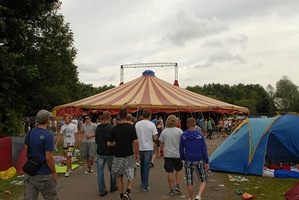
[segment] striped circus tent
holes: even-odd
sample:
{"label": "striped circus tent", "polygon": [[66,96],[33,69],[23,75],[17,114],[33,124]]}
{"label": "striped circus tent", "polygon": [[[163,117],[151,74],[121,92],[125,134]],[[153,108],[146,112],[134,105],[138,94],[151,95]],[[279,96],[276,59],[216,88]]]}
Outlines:
{"label": "striped circus tent", "polygon": [[149,70],[144,71],[142,76],[129,82],[101,93],[76,101],[58,106],[53,109],[56,116],[62,116],[67,113],[79,116],[85,112],[91,112],[91,111],[100,113],[106,110],[110,111],[113,114],[118,114],[119,109],[126,108],[131,113],[137,112],[145,108],[149,109],[154,113],[162,112],[166,113],[185,112],[193,113],[196,112],[211,112],[230,114],[246,114],[250,111],[246,108],[224,102],[195,93],[167,82],[156,77],[153,71]]}

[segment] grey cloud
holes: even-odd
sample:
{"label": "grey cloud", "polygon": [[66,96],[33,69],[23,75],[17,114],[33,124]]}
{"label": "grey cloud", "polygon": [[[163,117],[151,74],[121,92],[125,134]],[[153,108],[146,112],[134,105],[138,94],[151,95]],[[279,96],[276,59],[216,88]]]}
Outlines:
{"label": "grey cloud", "polygon": [[194,14],[190,12],[183,11],[176,15],[176,18],[172,27],[173,29],[166,35],[166,39],[170,41],[174,44],[178,46],[182,46],[187,42],[191,40],[203,38],[210,35],[215,35],[228,30],[228,26],[223,23],[218,19],[214,17],[210,18],[212,19],[204,18],[206,19],[196,18]]}
{"label": "grey cloud", "polygon": [[265,66],[261,63],[259,63],[255,64],[253,67],[252,65],[252,69],[257,69]]}
{"label": "grey cloud", "polygon": [[239,34],[235,37],[233,37],[226,39],[226,43],[229,45],[237,45],[244,49],[244,47],[245,49],[248,42],[248,37],[244,34]]}
{"label": "grey cloud", "polygon": [[201,46],[204,47],[219,47],[223,46],[223,42],[217,39],[213,39],[215,40],[208,40]]}
{"label": "grey cloud", "polygon": [[211,67],[217,63],[233,62],[237,62],[243,64],[245,64],[246,63],[244,59],[239,55],[238,54],[234,55],[233,55],[227,51],[221,51],[210,55],[205,63],[201,65],[197,65],[196,68],[206,68]]}
{"label": "grey cloud", "polygon": [[92,74],[99,71],[98,67],[93,66],[86,64],[83,63],[78,65],[78,70],[79,68],[80,72],[85,73],[90,73]]}
{"label": "grey cloud", "polygon": [[214,47],[221,47],[226,46],[224,47],[229,48],[233,46],[237,46],[242,48],[245,49],[247,44],[248,44],[248,37],[244,34],[239,34],[234,37],[230,37],[222,40],[218,39],[207,40],[202,46],[203,47],[209,47],[207,48]]}
{"label": "grey cloud", "polygon": [[[261,17],[269,14],[278,12],[285,17],[288,16],[292,16],[297,15],[298,5],[299,7],[299,1],[289,0],[262,0],[264,1],[256,0],[241,1],[239,0],[228,0],[224,1],[214,0],[210,0],[208,3],[208,9],[204,10],[201,10],[201,12],[197,12],[197,15],[205,16],[213,14],[216,17],[225,21],[228,20],[239,20],[251,16],[256,16]],[[202,7],[202,2],[197,0],[193,5],[194,9]]]}

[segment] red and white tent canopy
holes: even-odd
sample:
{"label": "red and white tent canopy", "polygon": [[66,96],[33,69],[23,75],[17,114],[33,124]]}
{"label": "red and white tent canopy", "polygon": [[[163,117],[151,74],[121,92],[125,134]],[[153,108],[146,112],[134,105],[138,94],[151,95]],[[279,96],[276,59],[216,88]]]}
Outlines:
{"label": "red and white tent canopy", "polygon": [[55,107],[56,115],[61,116],[66,113],[76,115],[75,112],[78,114],[84,110],[89,110],[100,111],[108,110],[113,114],[117,114],[119,109],[125,108],[132,113],[146,108],[151,110],[154,113],[163,112],[167,113],[182,112],[208,112],[212,111],[218,113],[235,114],[233,113],[245,114],[249,112],[247,108],[231,104],[210,98],[190,91],[171,84],[156,77],[152,71],[148,70],[143,73],[143,76],[124,84],[106,91],[80,100]]}

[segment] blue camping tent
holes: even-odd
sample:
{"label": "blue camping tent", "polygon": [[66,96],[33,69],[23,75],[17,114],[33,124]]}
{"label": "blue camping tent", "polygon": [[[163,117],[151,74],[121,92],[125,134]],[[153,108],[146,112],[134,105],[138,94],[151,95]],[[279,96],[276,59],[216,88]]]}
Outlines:
{"label": "blue camping tent", "polygon": [[226,139],[216,150],[210,157],[210,168],[211,170],[258,175],[262,175],[265,160],[272,164],[279,164],[280,162],[299,163],[299,116],[295,114],[289,114],[270,118],[250,118],[246,120],[237,128],[235,132]]}

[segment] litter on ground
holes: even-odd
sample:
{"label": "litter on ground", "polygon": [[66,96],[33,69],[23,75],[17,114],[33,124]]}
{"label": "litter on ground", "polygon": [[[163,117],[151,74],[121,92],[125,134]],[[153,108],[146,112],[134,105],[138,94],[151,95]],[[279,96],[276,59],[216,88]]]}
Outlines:
{"label": "litter on ground", "polygon": [[249,182],[249,180],[241,176],[235,176],[233,177],[232,175],[228,175],[229,179],[231,182],[236,182],[234,181],[239,182]]}

